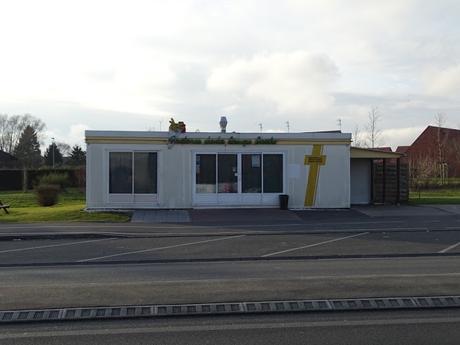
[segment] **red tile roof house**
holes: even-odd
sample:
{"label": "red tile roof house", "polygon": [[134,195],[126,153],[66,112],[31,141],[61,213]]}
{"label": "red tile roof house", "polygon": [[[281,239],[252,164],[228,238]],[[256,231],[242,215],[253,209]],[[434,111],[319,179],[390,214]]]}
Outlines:
{"label": "red tile roof house", "polygon": [[432,126],[428,126],[410,146],[404,146],[398,147],[397,152],[406,154],[405,159],[409,166],[411,179],[426,178],[439,178],[443,179],[453,177],[460,178],[460,129],[445,128]]}

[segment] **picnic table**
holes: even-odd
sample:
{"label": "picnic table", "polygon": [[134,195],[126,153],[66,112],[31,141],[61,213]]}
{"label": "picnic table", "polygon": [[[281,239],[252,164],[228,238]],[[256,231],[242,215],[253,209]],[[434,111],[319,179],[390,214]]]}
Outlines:
{"label": "picnic table", "polygon": [[0,200],[0,209],[3,209],[7,215],[8,213],[9,215],[8,208],[10,208],[10,205],[6,204],[2,204],[4,203]]}

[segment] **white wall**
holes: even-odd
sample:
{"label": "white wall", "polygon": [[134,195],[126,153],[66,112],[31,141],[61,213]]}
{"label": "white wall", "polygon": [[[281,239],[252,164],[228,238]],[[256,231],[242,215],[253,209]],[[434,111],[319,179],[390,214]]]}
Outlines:
{"label": "white wall", "polygon": [[[175,145],[169,148],[165,145],[137,144],[88,144],[87,153],[87,207],[91,209],[106,208],[193,208],[194,162],[193,158],[195,153],[202,152],[280,153],[284,154],[284,192],[289,195],[289,207],[299,209],[304,208],[304,204],[309,166],[304,165],[304,157],[311,154],[312,145],[250,145],[246,146],[234,145]],[[108,157],[110,151],[125,151],[127,150],[156,151],[158,155],[158,195],[149,202],[115,202],[108,197]],[[324,145],[323,153],[326,157],[326,164],[320,168],[316,199],[315,208],[345,208],[350,206],[350,153],[349,145]],[[266,205],[278,206],[276,202],[267,201]]]}

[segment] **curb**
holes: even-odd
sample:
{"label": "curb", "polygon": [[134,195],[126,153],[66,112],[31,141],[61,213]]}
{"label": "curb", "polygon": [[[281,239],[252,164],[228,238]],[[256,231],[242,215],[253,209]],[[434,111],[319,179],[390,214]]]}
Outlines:
{"label": "curb", "polygon": [[196,263],[249,262],[292,261],[335,260],[378,259],[401,258],[417,258],[460,257],[460,252],[449,252],[445,253],[407,253],[385,254],[363,254],[325,255],[303,256],[287,256],[265,257],[237,257],[207,258],[191,258],[163,259],[139,260],[115,260],[99,261],[78,262],[73,261],[53,262],[13,263],[0,263],[0,268],[31,267],[60,267],[65,266],[69,267],[100,266],[129,265],[160,264],[181,264]]}
{"label": "curb", "polygon": [[396,297],[374,298],[336,299],[271,301],[197,304],[146,305],[141,306],[135,305],[125,306],[40,309],[28,310],[10,310],[0,311],[0,324],[23,322],[61,321],[80,320],[117,319],[156,317],[189,316],[245,314],[311,312],[355,311],[360,310],[391,310],[414,309],[449,308],[460,308],[460,296],[426,296],[422,297]]}

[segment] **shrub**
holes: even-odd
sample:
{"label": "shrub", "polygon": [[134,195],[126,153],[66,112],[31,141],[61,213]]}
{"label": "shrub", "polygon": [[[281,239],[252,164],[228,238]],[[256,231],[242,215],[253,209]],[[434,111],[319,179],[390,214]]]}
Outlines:
{"label": "shrub", "polygon": [[40,185],[36,188],[37,198],[39,205],[44,206],[51,206],[57,204],[60,190],[60,188],[58,185],[46,184],[42,184],[44,185]]}
{"label": "shrub", "polygon": [[42,185],[55,185],[59,187],[61,189],[65,189],[69,184],[69,177],[68,173],[51,173],[41,177],[39,180],[39,186]]}

